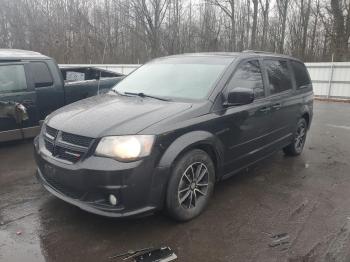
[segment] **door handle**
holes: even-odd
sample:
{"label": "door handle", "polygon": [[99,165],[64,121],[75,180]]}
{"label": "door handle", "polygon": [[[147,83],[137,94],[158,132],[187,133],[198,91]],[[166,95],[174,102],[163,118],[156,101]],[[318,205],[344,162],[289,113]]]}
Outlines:
{"label": "door handle", "polygon": [[272,108],[278,110],[283,106],[279,103],[277,103],[273,105]]}
{"label": "door handle", "polygon": [[260,112],[265,112],[270,111],[270,107],[266,106],[259,109]]}

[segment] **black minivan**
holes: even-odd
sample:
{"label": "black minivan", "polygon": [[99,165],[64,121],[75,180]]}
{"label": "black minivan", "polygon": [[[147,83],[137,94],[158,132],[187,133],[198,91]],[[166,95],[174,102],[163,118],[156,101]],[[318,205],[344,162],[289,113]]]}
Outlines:
{"label": "black minivan", "polygon": [[66,106],[49,115],[46,119],[40,134],[35,140],[35,154],[38,167],[37,176],[45,188],[54,195],[89,212],[112,217],[124,217],[147,213],[164,208],[175,219],[185,221],[194,218],[204,210],[213,192],[215,182],[228,177],[281,149],[288,155],[299,155],[302,151],[313,114],[313,94],[311,81],[305,65],[300,60],[287,56],[260,52],[248,51],[240,53],[202,53],[177,55],[155,59],[136,70],[120,82],[107,94],[92,97]]}

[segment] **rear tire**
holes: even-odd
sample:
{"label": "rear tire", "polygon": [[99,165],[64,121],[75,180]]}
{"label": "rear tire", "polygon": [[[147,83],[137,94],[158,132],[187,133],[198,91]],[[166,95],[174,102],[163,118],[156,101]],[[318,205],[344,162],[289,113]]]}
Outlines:
{"label": "rear tire", "polygon": [[307,123],[305,119],[303,118],[302,118],[298,121],[296,129],[294,133],[293,142],[284,148],[283,149],[284,153],[289,156],[296,156],[301,154],[305,143],[307,132]]}
{"label": "rear tire", "polygon": [[202,150],[195,149],[186,153],[175,163],[169,183],[166,198],[166,207],[170,216],[176,220],[181,221],[187,221],[192,219],[201,214],[207,205],[213,191],[215,179],[215,170],[213,162],[209,155]]}

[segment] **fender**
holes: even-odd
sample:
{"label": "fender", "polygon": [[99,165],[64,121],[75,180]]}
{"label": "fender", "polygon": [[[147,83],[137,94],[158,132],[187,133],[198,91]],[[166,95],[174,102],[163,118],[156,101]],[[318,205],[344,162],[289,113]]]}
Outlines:
{"label": "fender", "polygon": [[213,134],[207,131],[192,131],[181,136],[174,140],[170,146],[166,150],[159,162],[159,167],[170,167],[178,156],[187,149],[196,147],[197,146],[202,145],[210,146],[213,150],[215,154],[218,170],[222,165],[224,148],[222,142]]}

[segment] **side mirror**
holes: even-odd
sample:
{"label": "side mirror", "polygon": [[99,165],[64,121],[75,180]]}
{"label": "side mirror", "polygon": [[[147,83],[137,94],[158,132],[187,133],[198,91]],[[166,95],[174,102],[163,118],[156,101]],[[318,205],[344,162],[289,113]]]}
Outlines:
{"label": "side mirror", "polygon": [[252,89],[240,87],[236,87],[238,88],[235,88],[228,93],[226,102],[224,104],[225,106],[236,105],[243,105],[252,103],[254,100],[254,92]]}

